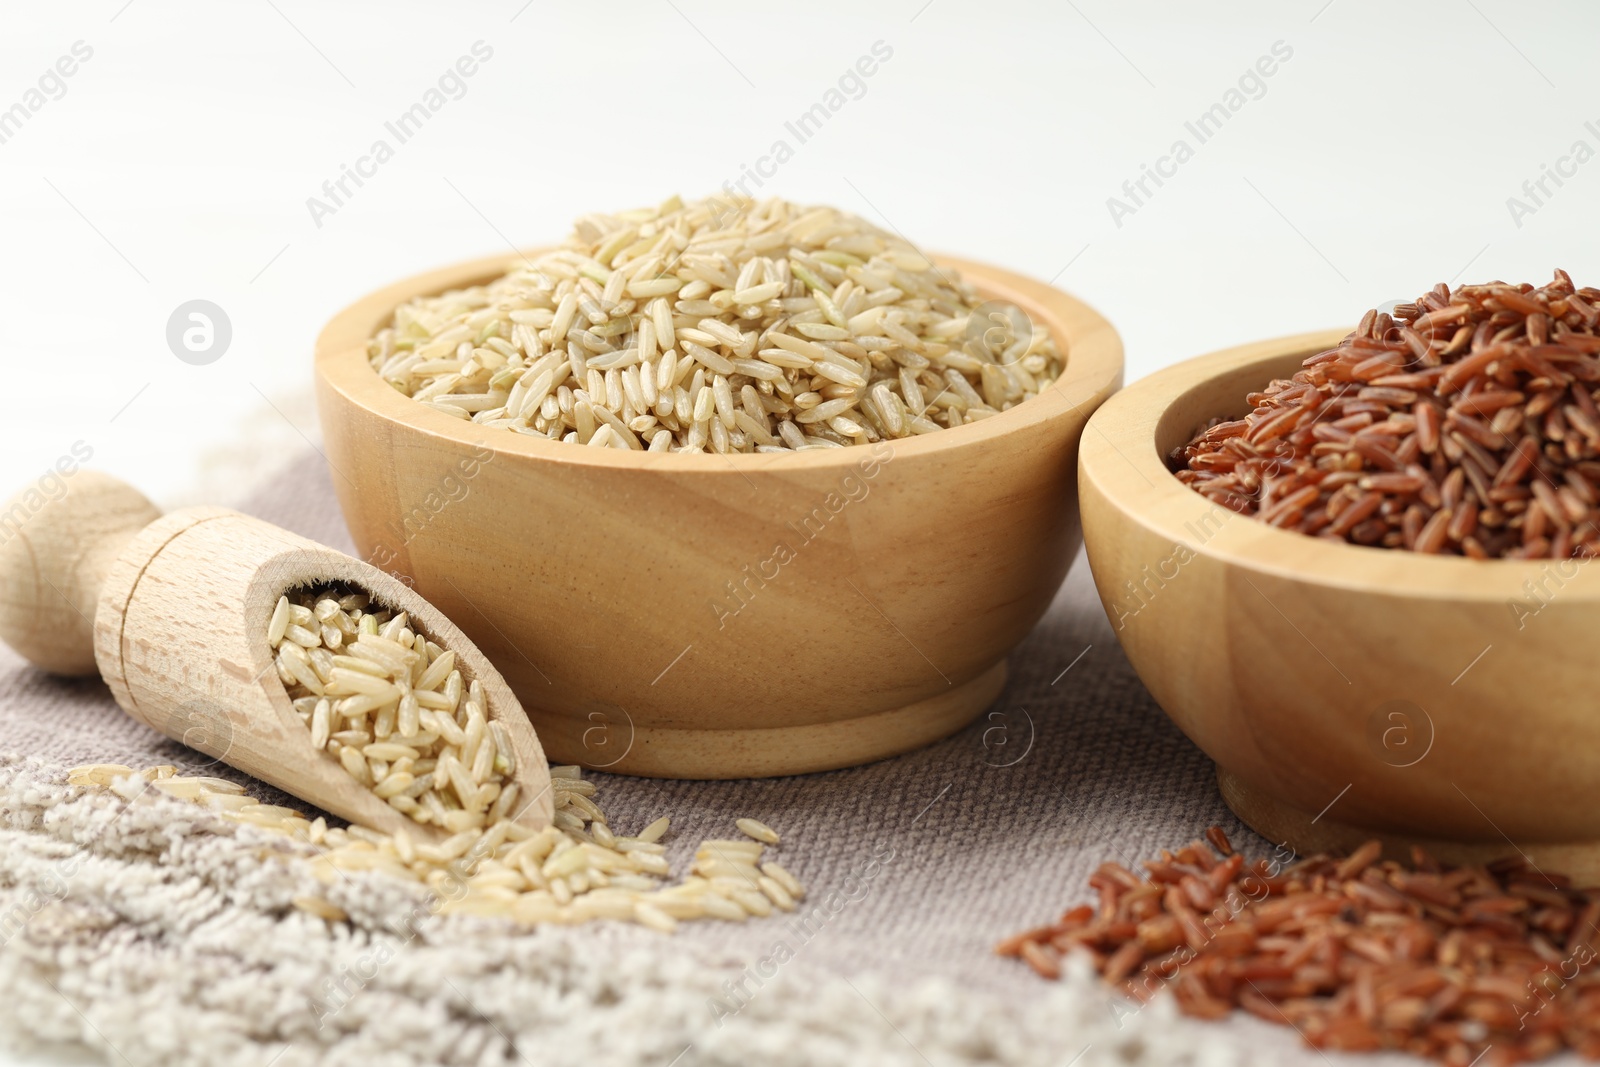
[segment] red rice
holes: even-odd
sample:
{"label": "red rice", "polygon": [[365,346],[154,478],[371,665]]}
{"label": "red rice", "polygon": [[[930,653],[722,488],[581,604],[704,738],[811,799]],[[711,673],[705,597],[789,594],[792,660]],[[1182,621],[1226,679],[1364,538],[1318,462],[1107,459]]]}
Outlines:
{"label": "red rice", "polygon": [[1345,858],[1321,854],[1284,866],[1266,860],[1247,863],[1216,826],[1201,840],[1147,862],[1144,878],[1115,863],[1105,863],[1088,879],[1100,902],[1071,908],[1055,923],[1024,932],[999,944],[998,954],[1019,957],[1044,978],[1058,979],[1067,953],[1085,953],[1106,981],[1141,1003],[1169,988],[1184,1014],[1221,1019],[1238,1007],[1274,1023],[1294,1025],[1311,1047],[1350,1051],[1403,1050],[1458,1067],[1529,1062],[1566,1049],[1600,1059],[1600,974],[1593,942],[1600,924],[1600,890],[1575,890],[1562,875],[1546,874],[1518,857],[1481,866],[1449,867],[1414,849],[1410,867],[1382,858],[1380,842],[1370,841]]}
{"label": "red rice", "polygon": [[1495,282],[1449,289],[1442,284],[1391,314],[1370,310],[1340,345],[1307,358],[1297,374],[1246,396],[1251,411],[1240,420],[1215,420],[1170,457],[1177,478],[1214,502],[1281,528],[1362,545],[1485,558],[1589,558],[1600,550],[1600,289],[1580,289],[1559,269],[1544,288]]}

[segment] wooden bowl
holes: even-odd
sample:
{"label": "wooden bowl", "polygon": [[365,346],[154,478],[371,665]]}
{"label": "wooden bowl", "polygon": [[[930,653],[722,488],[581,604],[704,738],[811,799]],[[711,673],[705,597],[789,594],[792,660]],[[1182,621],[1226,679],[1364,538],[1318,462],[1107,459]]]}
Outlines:
{"label": "wooden bowl", "polygon": [[1080,468],[1084,535],[1101,600],[1135,670],[1173,721],[1216,762],[1222,794],[1235,813],[1265,836],[1300,851],[1350,847],[1377,835],[1398,859],[1416,843],[1455,863],[1519,854],[1587,880],[1600,880],[1600,718],[1593,709],[1600,678],[1593,635],[1600,624],[1600,574],[1573,562],[1479,561],[1349,545],[1280,530],[1212,505],[1170,474],[1162,458],[1212,417],[1243,415],[1246,393],[1293,373],[1305,356],[1336,345],[1347,330],[1295,336],[1218,352],[1166,369],[1127,388],[1098,410],[1083,441]]}
{"label": "wooden bowl", "polygon": [[402,396],[378,378],[366,359],[366,342],[404,300],[497,278],[516,260],[504,255],[417,276],[366,297],[334,317],[318,340],[316,366],[326,453],[345,518],[363,557],[409,581],[463,629],[512,684],[551,759],[631,774],[691,778],[766,776],[849,766],[901,753],[948,735],[976,717],[1002,689],[1006,655],[1040,618],[1062,581],[1080,542],[1075,489],[1077,444],[1088,417],[1121,382],[1122,346],[1112,327],[1089,307],[1044,284],[978,264],[945,259],[991,297],[1013,301],[1066,344],[1068,368],[1041,396],[983,422],[889,444],[791,454],[713,455],[649,454],[582,447],[465,423]]}

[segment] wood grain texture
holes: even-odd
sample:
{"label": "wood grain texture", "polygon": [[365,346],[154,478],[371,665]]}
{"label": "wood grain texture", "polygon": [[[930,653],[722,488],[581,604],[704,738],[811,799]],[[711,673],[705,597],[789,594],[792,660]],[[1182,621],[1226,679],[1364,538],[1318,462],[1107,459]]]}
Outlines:
{"label": "wood grain texture", "polygon": [[1299,856],[1323,852],[1350,853],[1376,836],[1383,842],[1386,858],[1410,863],[1413,847],[1419,847],[1441,862],[1453,865],[1478,865],[1509,857],[1523,857],[1541,871],[1563,873],[1582,886],[1600,885],[1600,851],[1594,840],[1509,842],[1505,839],[1465,842],[1421,834],[1387,832],[1375,833],[1371,828],[1348,824],[1331,815],[1304,812],[1256,790],[1235,775],[1217,767],[1218,789],[1231,810],[1271,842],[1287,844]]}
{"label": "wood grain texture", "polygon": [[318,394],[327,454],[345,517],[363,558],[404,578],[453,617],[506,675],[553,758],[624,773],[673,777],[735,777],[803,772],[858,764],[919,747],[962,727],[994,700],[1004,656],[1039,619],[1062,581],[1080,540],[1075,503],[1076,450],[1087,416],[1121,383],[1122,345],[1109,324],[1086,306],[1040,282],[959,260],[943,259],[990,297],[1012,300],[1065,343],[1067,370],[1037,398],[980,423],[877,446],[777,455],[640,454],[563,444],[461,422],[400,395],[378,378],[366,361],[366,341],[407,298],[496,278],[517,258],[500,256],[414,277],[367,297],[335,317],[317,345]]}
{"label": "wood grain texture", "polygon": [[192,507],[163,516],[132,538],[111,567],[101,590],[94,631],[96,660],[117,702],[128,714],[165,735],[338,816],[387,833],[404,828],[416,838],[434,839],[443,835],[404,816],[350,777],[334,757],[315,748],[275,671],[265,631],[280,596],[294,587],[330,581],[348,581],[388,607],[408,612],[421,633],[454,652],[465,682],[482,681],[489,719],[505,724],[518,758],[517,780],[526,804],[518,820],[535,829],[550,823],[554,803],[542,747],[502,677],[445,616],[397,580],[348,556],[255,519],[225,509]]}
{"label": "wood grain texture", "polygon": [[1456,843],[1476,858],[1522,851],[1583,871],[1600,850],[1600,718],[1593,713],[1597,684],[1594,630],[1600,619],[1600,571],[1583,565],[1522,561],[1476,561],[1349,545],[1278,529],[1224,510],[1176,481],[1161,458],[1212,417],[1243,415],[1246,393],[1293,372],[1305,356],[1338,343],[1345,331],[1296,336],[1227,350],[1168,368],[1130,387],[1101,407],[1084,438],[1080,472],[1085,539],[1100,598],[1134,667],[1164,710],[1219,766],[1233,810],[1263,833],[1303,851],[1327,844],[1330,824],[1345,842],[1377,834],[1400,851],[1412,841]]}
{"label": "wood grain texture", "polygon": [[0,507],[0,639],[40,668],[66,677],[95,674],[93,623],[98,592],[108,568],[127,541],[161,514],[145,496],[124,482],[96,471],[81,470],[64,479],[65,492],[51,500],[36,486],[21,491]]}

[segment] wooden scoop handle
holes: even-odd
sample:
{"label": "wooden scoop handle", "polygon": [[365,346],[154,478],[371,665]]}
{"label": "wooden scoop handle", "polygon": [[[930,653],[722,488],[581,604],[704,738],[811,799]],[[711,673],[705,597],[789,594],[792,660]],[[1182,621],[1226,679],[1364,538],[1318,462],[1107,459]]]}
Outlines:
{"label": "wooden scoop handle", "polygon": [[119,480],[96,471],[80,470],[65,480],[65,490],[49,494],[37,484],[18,493],[0,507],[0,639],[40,668],[64,676],[86,676],[96,674],[93,621],[98,596],[108,570],[130,538],[160,517],[161,511],[136,489]]}

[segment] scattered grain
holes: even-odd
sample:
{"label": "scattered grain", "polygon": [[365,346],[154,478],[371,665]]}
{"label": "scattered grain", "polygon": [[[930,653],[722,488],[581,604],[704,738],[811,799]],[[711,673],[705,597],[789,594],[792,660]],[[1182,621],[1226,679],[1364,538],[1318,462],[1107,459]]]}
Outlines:
{"label": "scattered grain", "polygon": [[1573,889],[1568,879],[1516,857],[1481,866],[1450,867],[1414,849],[1410,866],[1382,858],[1379,842],[1369,842],[1346,858],[1319,854],[1285,866],[1264,860],[1246,863],[1217,827],[1206,838],[1147,862],[1144,878],[1116,863],[1103,863],[1088,880],[1100,902],[1071,907],[1054,923],[1013,936],[996,947],[999,954],[1018,957],[1044,978],[1060,978],[1062,958],[1073,951],[1086,953],[1107,981],[1141,1002],[1169,988],[1182,1012],[1204,1018],[1222,1018],[1238,1007],[1276,1024],[1291,1024],[1312,1047],[1347,1051],[1402,1050],[1457,1066],[1530,1062],[1569,1048],[1590,1059],[1600,1057],[1600,976],[1594,939],[1600,930],[1600,890]]}

